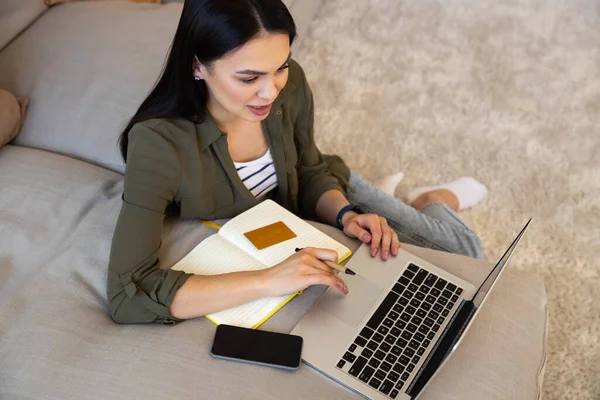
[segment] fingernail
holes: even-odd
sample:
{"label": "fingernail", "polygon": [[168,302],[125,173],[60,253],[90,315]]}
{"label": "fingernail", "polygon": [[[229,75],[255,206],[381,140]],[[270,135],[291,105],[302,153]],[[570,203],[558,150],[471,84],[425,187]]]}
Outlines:
{"label": "fingernail", "polygon": [[398,252],[398,248],[394,246],[392,249],[392,253],[395,257],[396,256]]}
{"label": "fingernail", "polygon": [[363,237],[363,241],[367,241],[370,240],[370,236],[367,234],[366,233]]}
{"label": "fingernail", "polygon": [[387,260],[388,256],[388,254],[389,254],[387,250],[385,251],[383,251],[383,259],[386,260]]}
{"label": "fingernail", "polygon": [[377,248],[373,248],[371,251],[371,255],[374,257],[375,256],[377,252]]}

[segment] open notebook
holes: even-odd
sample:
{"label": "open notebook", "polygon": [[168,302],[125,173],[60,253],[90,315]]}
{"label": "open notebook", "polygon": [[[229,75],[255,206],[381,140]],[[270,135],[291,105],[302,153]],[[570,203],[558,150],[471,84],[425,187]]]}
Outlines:
{"label": "open notebook", "polygon": [[[207,238],[171,268],[199,275],[214,275],[240,271],[260,270],[274,266],[294,254],[297,247],[316,247],[334,250],[338,253],[338,259],[340,263],[351,255],[350,249],[323,233],[272,200],[268,199],[231,219],[220,228],[218,233]],[[298,293],[287,296],[261,298],[242,305],[205,316],[216,324],[226,324],[249,328],[257,328]],[[243,233],[281,221],[297,236],[263,249],[259,251]]]}

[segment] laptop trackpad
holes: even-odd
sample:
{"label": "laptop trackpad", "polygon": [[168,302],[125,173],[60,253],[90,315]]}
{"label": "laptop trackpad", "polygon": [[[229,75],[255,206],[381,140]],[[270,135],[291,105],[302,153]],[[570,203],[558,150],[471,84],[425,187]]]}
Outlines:
{"label": "laptop trackpad", "polygon": [[349,275],[344,275],[343,278],[349,289],[349,295],[344,295],[332,287],[325,296],[319,303],[319,307],[336,317],[350,325],[356,327],[370,308],[380,295],[383,289],[377,286],[373,283],[361,277]]}

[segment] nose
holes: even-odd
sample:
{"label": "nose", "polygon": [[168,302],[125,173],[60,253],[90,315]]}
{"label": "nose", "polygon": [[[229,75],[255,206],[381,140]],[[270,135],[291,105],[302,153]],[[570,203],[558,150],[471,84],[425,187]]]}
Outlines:
{"label": "nose", "polygon": [[262,85],[257,94],[257,97],[264,101],[266,103],[270,103],[274,101],[278,93],[278,89],[276,85],[274,80],[269,79],[264,81],[266,82]]}

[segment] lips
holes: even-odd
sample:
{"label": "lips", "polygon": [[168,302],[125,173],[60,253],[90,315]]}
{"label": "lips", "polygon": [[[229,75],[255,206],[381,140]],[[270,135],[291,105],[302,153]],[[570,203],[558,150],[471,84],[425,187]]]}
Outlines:
{"label": "lips", "polygon": [[272,106],[272,102],[271,104],[264,106],[250,106],[252,105],[247,106],[250,111],[256,115],[263,116],[269,113],[270,110]]}

